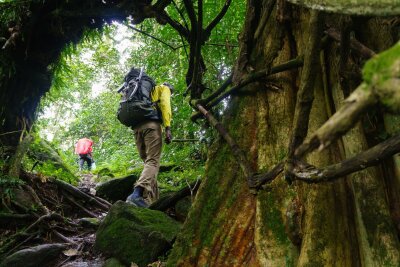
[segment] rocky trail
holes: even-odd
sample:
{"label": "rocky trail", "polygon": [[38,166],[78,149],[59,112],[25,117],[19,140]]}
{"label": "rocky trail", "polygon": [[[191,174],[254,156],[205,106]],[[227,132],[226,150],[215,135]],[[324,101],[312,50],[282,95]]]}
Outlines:
{"label": "rocky trail", "polygon": [[190,206],[190,196],[197,187],[199,183],[192,188],[187,187],[177,192],[165,195],[149,209],[140,209],[123,201],[129,193],[132,185],[137,177],[133,175],[111,180],[100,185],[95,184],[92,174],[86,173],[80,175],[80,181],[77,187],[56,179],[43,177],[28,173],[23,173],[21,177],[25,183],[12,188],[12,197],[2,197],[2,206],[9,211],[0,213],[0,267],[37,266],[78,267],[122,266],[162,266],[163,255],[171,248],[177,234]]}

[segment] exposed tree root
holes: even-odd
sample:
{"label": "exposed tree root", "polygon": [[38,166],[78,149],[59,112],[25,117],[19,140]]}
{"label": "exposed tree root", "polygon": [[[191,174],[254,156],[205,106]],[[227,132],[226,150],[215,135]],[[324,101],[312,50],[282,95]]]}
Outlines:
{"label": "exposed tree root", "polygon": [[[2,259],[20,250],[43,244],[62,243],[68,244],[78,250],[82,252],[71,258],[81,257],[80,258],[90,261],[93,257],[100,257],[94,253],[86,253],[92,249],[94,240],[92,237],[95,231],[94,227],[87,228],[79,222],[81,218],[90,217],[101,218],[108,209],[110,205],[107,201],[83,192],[73,186],[59,180],[53,179],[43,182],[40,177],[26,173],[22,173],[20,178],[26,183],[14,192],[24,192],[24,194],[15,194],[7,204],[8,209],[4,209],[4,204],[0,204],[4,210],[10,213],[1,213],[0,220],[0,258]],[[69,256],[61,256],[59,266],[62,261],[66,262],[70,260]]]}

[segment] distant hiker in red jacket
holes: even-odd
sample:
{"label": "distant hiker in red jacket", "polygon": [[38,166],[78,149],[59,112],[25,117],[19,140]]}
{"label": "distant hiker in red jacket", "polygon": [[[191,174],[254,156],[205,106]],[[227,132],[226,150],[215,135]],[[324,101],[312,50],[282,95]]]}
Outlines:
{"label": "distant hiker in red jacket", "polygon": [[75,146],[75,153],[79,155],[79,170],[82,171],[84,166],[84,162],[86,161],[88,166],[88,170],[90,171],[92,166],[93,161],[92,152],[93,141],[87,138],[81,138],[83,139],[79,139]]}

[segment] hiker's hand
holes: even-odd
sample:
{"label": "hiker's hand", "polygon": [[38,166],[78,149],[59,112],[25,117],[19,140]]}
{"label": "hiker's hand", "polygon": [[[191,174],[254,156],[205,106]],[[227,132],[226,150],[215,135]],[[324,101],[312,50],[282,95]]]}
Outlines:
{"label": "hiker's hand", "polygon": [[166,127],[165,132],[165,142],[168,144],[170,144],[172,140],[172,136],[170,127]]}

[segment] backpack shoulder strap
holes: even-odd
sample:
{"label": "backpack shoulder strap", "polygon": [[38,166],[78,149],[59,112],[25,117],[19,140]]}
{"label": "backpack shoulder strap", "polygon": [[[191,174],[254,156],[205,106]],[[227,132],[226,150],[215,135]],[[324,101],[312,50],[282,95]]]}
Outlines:
{"label": "backpack shoulder strap", "polygon": [[139,87],[140,82],[143,74],[143,67],[141,67],[139,76],[136,78],[135,79],[135,87],[132,91],[132,92],[129,97],[128,100],[128,101],[132,99],[132,98],[135,94]]}

